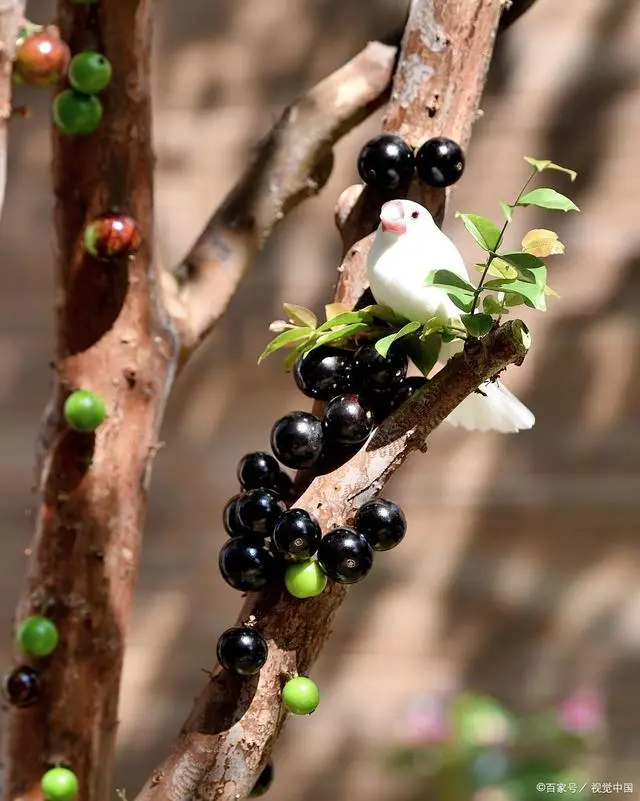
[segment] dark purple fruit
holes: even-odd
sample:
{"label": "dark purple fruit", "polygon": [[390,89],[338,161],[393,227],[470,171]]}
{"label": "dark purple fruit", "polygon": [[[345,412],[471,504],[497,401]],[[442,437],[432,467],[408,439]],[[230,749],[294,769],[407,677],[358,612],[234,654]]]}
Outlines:
{"label": "dark purple fruit", "polygon": [[457,182],[464,172],[465,164],[465,157],[462,149],[459,144],[452,140],[444,137],[436,137],[428,140],[418,149],[415,160],[417,173],[420,180],[425,184],[436,187],[447,187]]}
{"label": "dark purple fruit", "polygon": [[258,672],[266,662],[268,654],[268,647],[265,638],[255,629],[245,626],[238,626],[230,628],[223,632],[218,641],[217,648],[217,658],[224,669],[242,676],[250,676]]}
{"label": "dark purple fruit", "polygon": [[243,493],[239,493],[227,501],[222,514],[224,527],[226,531],[231,537],[240,536],[255,536],[253,531],[242,525],[237,516],[237,503]]}
{"label": "dark purple fruit", "polygon": [[353,364],[353,379],[352,383],[355,391],[361,392],[366,395],[370,393],[390,391],[399,386],[406,376],[408,361],[406,354],[397,346],[392,346],[386,357],[382,357],[376,350],[373,344],[364,344],[356,351]]}
{"label": "dark purple fruit", "polygon": [[406,519],[404,513],[398,505],[386,499],[379,498],[369,501],[360,507],[355,517],[354,526],[357,531],[365,537],[367,541],[374,550],[381,551],[389,550],[399,544],[406,534]]}
{"label": "dark purple fruit", "polygon": [[322,536],[321,528],[316,519],[305,510],[293,508],[283,514],[274,529],[271,540],[274,547],[286,560],[291,562],[307,560],[316,553]]}
{"label": "dark purple fruit", "polygon": [[274,490],[262,489],[254,489],[242,494],[236,502],[236,517],[240,525],[254,534],[264,537],[271,535],[276,524],[286,508],[279,496]]}
{"label": "dark purple fruit", "polygon": [[263,545],[245,537],[233,537],[224,543],[219,556],[219,569],[224,580],[233,588],[243,592],[257,591],[265,587],[277,572],[277,566],[273,556]]}
{"label": "dark purple fruit", "polygon": [[283,471],[281,470],[278,481],[277,491],[283,501],[288,504],[294,501],[296,494],[294,488],[294,483],[291,477]]}
{"label": "dark purple fruit", "polygon": [[332,399],[327,406],[323,422],[324,435],[327,441],[334,441],[347,446],[356,445],[365,441],[373,429],[374,423],[373,413],[362,405],[357,395],[351,394],[345,394]]}
{"label": "dark purple fruit", "polygon": [[258,797],[264,795],[269,789],[272,783],[274,770],[272,762],[269,762],[262,771],[249,795],[249,798]]}
{"label": "dark purple fruit", "polygon": [[361,397],[364,404],[371,409],[374,415],[374,420],[377,426],[394,411],[402,405],[419,389],[427,383],[427,379],[420,376],[412,376],[404,379],[398,387],[386,392],[379,391],[370,393]]}
{"label": "dark purple fruit", "polygon": [[413,176],[415,162],[413,150],[404,140],[397,136],[386,134],[382,134],[373,138],[365,144],[360,152],[357,164],[359,175],[368,186],[380,190],[394,190],[410,182]]}
{"label": "dark purple fruit", "polygon": [[261,488],[268,489],[277,489],[278,483],[280,476],[280,466],[274,457],[265,452],[259,451],[247,454],[240,460],[237,470],[237,474],[238,480],[244,490],[249,490]]}
{"label": "dark purple fruit", "polygon": [[326,400],[343,393],[349,389],[353,352],[328,346],[321,346],[305,354],[296,362],[293,373],[296,385],[306,396],[317,399]]}
{"label": "dark purple fruit", "polygon": [[353,528],[341,527],[331,531],[321,540],[317,554],[318,561],[322,569],[329,578],[336,582],[343,584],[353,584],[362,580],[371,570],[373,563],[373,551],[365,537]]}
{"label": "dark purple fruit", "polygon": [[271,447],[277,459],[286,466],[293,469],[303,469],[312,467],[321,454],[323,441],[322,428],[322,423],[315,415],[302,411],[295,411],[279,419],[274,425],[271,432]]}
{"label": "dark purple fruit", "polygon": [[10,673],[5,676],[3,684],[3,693],[9,703],[17,707],[27,707],[34,703],[39,697],[41,690],[41,681],[39,673],[34,669],[25,665],[14,668]]}
{"label": "dark purple fruit", "polygon": [[334,441],[326,440],[321,456],[314,466],[314,473],[317,475],[323,475],[334,471],[350,460],[362,447],[363,443],[347,446]]}

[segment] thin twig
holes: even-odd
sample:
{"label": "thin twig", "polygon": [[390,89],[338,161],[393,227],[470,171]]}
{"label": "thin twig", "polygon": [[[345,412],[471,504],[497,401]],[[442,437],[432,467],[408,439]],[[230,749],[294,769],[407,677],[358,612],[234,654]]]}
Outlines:
{"label": "thin twig", "polygon": [[[184,801],[188,799],[230,801],[247,797],[278,736],[286,718],[280,698],[283,676],[309,671],[330,632],[332,620],[346,593],[344,587],[332,583],[320,597],[298,602],[279,589],[248,597],[238,621],[252,620],[269,641],[269,658],[256,681],[243,681],[217,668],[198,698],[169,756],[151,776],[136,801]],[[398,132],[413,144],[433,134],[449,135],[466,147],[477,112],[499,20],[502,0],[413,0],[385,122],[385,130]],[[356,508],[379,490],[412,450],[423,446],[426,435],[485,379],[525,356],[521,326],[517,321],[489,334],[471,360],[463,354],[448,363],[427,387],[381,425],[368,446],[335,473],[315,479],[295,505],[312,512],[326,529],[350,521]],[[337,204],[336,217],[343,239],[345,252],[335,298],[354,307],[366,286],[365,260],[371,233],[377,224],[381,199],[369,191],[350,188]],[[419,196],[438,218],[444,214],[445,191],[422,191]]]}
{"label": "thin twig", "polygon": [[183,349],[187,354],[197,347],[224,312],[245,272],[276,226],[292,208],[321,189],[329,178],[332,166],[332,146],[343,136],[383,104],[387,97],[397,52],[396,47],[371,41],[362,52],[285,109],[279,121],[257,149],[255,157],[238,183],[208,222],[204,230],[181,263],[172,271],[177,286],[171,287],[171,278],[165,278],[171,310],[180,328]]}

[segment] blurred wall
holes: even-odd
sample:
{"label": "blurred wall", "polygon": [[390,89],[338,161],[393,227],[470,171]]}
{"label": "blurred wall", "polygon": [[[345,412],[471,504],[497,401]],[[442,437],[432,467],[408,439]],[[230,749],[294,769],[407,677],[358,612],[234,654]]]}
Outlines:
{"label": "blurred wall", "polygon": [[[550,282],[560,295],[545,314],[529,315],[535,346],[523,369],[510,371],[507,382],[538,414],[535,430],[518,436],[466,435],[443,427],[433,435],[429,453],[410,460],[387,492],[406,508],[411,533],[399,549],[378,559],[374,575],[351,591],[315,675],[325,699],[313,718],[292,720],[276,752],[277,776],[272,795],[280,801],[400,797],[400,789],[379,775],[379,755],[412,695],[460,687],[486,690],[521,708],[580,687],[600,689],[605,696],[608,734],[592,778],[639,782],[640,561],[640,248],[637,141],[640,118],[640,7],[631,0],[540,0],[500,42],[464,176],[451,208],[498,216],[497,199],[513,197],[525,173],[523,154],[553,159],[580,171],[574,186],[557,179],[583,210],[581,215],[520,214],[512,229],[513,244],[531,227],[555,227],[568,250],[551,265]],[[356,179],[355,158],[362,143],[380,127],[376,116],[339,144],[335,173],[322,194],[293,213],[247,278],[223,321],[181,380],[170,405],[155,473],[122,698],[118,784],[132,796],[168,747],[214,659],[216,638],[235,618],[241,598],[224,585],[217,571],[217,552],[225,536],[220,523],[221,506],[235,490],[235,462],[246,451],[266,447],[272,421],[290,409],[308,407],[275,359],[258,369],[255,362],[282,299],[318,307],[329,297],[340,251],[331,212],[340,190]],[[401,21],[405,5],[386,0],[248,0],[163,2],[156,4],[155,94],[158,216],[163,257],[177,260],[236,178],[256,142],[295,94],[336,68],[371,38],[385,35]],[[31,530],[33,444],[47,395],[52,344],[52,242],[47,97],[22,90],[17,99],[34,107],[31,119],[12,122],[8,203],[0,227],[0,568],[0,660],[8,660],[8,634]],[[451,212],[446,228],[471,259],[477,255]],[[33,1],[29,16],[38,21],[50,20],[50,5]]]}

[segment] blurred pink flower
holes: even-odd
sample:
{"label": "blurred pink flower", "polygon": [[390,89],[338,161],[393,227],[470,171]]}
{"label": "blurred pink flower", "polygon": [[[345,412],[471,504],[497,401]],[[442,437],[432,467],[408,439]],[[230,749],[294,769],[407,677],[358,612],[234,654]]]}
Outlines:
{"label": "blurred pink flower", "polygon": [[594,732],[601,727],[603,720],[603,706],[601,698],[594,693],[587,691],[578,691],[559,704],[558,711],[558,716],[561,726],[568,731],[583,734]]}
{"label": "blurred pink flower", "polygon": [[413,702],[405,719],[404,734],[405,738],[411,742],[430,743],[437,743],[446,740],[449,735],[449,727],[447,722],[444,702],[439,697],[426,697]]}

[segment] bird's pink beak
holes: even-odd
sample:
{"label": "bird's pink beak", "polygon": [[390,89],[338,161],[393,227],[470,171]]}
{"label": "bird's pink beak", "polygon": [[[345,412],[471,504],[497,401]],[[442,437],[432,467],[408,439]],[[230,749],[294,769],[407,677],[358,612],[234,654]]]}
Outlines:
{"label": "bird's pink beak", "polygon": [[404,209],[402,204],[399,200],[387,201],[382,207],[380,217],[382,230],[386,232],[392,232],[398,234],[404,234],[406,231],[406,225],[404,217]]}

